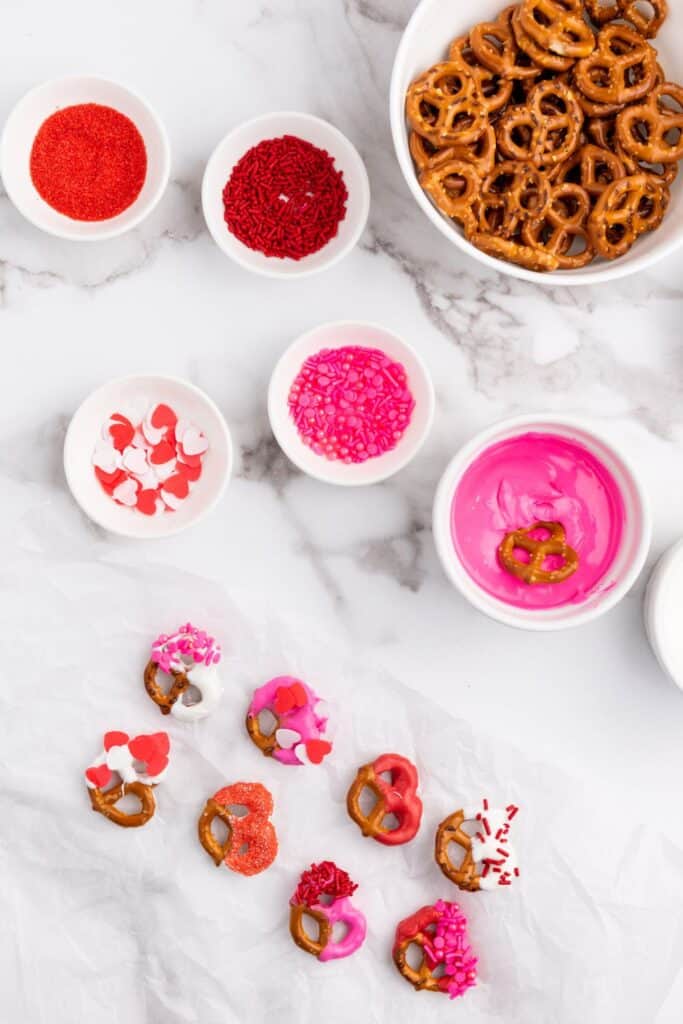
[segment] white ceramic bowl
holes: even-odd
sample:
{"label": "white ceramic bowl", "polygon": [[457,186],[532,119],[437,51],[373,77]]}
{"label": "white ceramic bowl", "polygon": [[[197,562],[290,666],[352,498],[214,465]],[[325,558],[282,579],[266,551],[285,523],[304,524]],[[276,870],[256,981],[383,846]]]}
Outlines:
{"label": "white ceramic bowl", "polygon": [[[481,432],[461,447],[446,469],[438,485],[433,506],[433,532],[438,555],[450,580],[472,605],[492,618],[507,625],[530,630],[553,630],[577,626],[595,619],[615,606],[627,593],[641,572],[651,543],[652,527],[647,497],[632,467],[622,452],[582,420],[570,417],[549,415],[529,415],[506,419]],[[591,451],[610,471],[621,491],[625,508],[624,534],[620,548],[610,570],[612,586],[596,593],[584,602],[547,609],[527,609],[510,605],[483,590],[468,573],[458,557],[451,535],[451,506],[456,489],[465,471],[482,452],[499,441],[524,434],[529,431],[546,432],[573,439]]]}
{"label": "white ceramic bowl", "polygon": [[682,609],[683,579],[683,540],[678,540],[661,558],[653,571],[648,584],[644,605],[644,620],[649,641],[661,667],[679,688],[683,689],[683,633],[680,622]]}
{"label": "white ceramic bowl", "polygon": [[[279,360],[271,377],[268,395],[268,413],[273,433],[284,452],[303,472],[324,482],[348,486],[373,484],[390,477],[409,463],[425,441],[433,422],[435,403],[433,384],[425,365],[412,347],[394,333],[374,324],[359,322],[337,322],[318,326],[292,343]],[[292,383],[308,357],[326,348],[338,348],[349,345],[376,347],[404,366],[415,404],[410,424],[394,449],[362,463],[350,464],[328,460],[312,451],[302,440],[290,415],[287,401]]]}
{"label": "white ceramic bowl", "polygon": [[[202,182],[202,204],[205,219],[210,232],[220,249],[246,269],[271,277],[288,278],[307,276],[328,268],[343,259],[357,243],[367,223],[370,201],[369,181],[363,161],[352,143],[337,129],[325,121],[306,113],[278,112],[264,115],[239,125],[220,142],[208,161]],[[322,249],[298,261],[267,256],[246,246],[230,232],[224,219],[223,190],[236,164],[248,150],[262,141],[287,135],[295,135],[328,152],[334,159],[336,168],[342,171],[348,193],[346,217],[340,224],[338,232]]]}
{"label": "white ceramic bowl", "polygon": [[[494,19],[506,6],[504,0],[480,0],[475,4],[462,3],[457,0],[421,0],[405,30],[395,58],[390,91],[390,111],[392,134],[400,168],[417,203],[436,227],[457,247],[488,267],[518,278],[552,286],[562,285],[597,284],[641,271],[676,250],[683,242],[683,180],[680,174],[671,187],[671,203],[660,229],[639,238],[628,254],[614,262],[597,261],[583,269],[540,273],[488,256],[467,241],[461,229],[440,212],[419,185],[408,145],[408,132],[405,116],[405,94],[410,83],[430,66],[445,58],[449,43],[455,38],[466,33],[477,23]],[[683,81],[683,0],[669,0],[669,14],[654,43],[669,81]]]}
{"label": "white ceramic bowl", "polygon": [[[75,413],[67,430],[64,447],[64,466],[67,482],[74,498],[86,515],[109,532],[132,538],[147,539],[174,535],[202,519],[217,503],[227,487],[233,467],[233,449],[231,437],[225,419],[213,401],[197,387],[178,378],[161,376],[133,376],[110,381],[89,395]],[[209,448],[202,460],[202,474],[178,510],[151,517],[117,503],[104,491],[95,475],[92,460],[95,445],[109,416],[131,407],[141,410],[142,415],[152,405],[161,402],[167,403],[183,418],[187,418],[205,434],[209,442]]]}
{"label": "white ceramic bowl", "polygon": [[[52,235],[75,241],[98,241],[115,237],[135,227],[154,209],[166,188],[170,171],[170,149],[165,129],[157,114],[143,98],[118,83],[98,77],[73,76],[49,81],[31,90],[15,105],[5,125],[0,146],[0,171],[6,192],[15,206],[31,223]],[[59,109],[81,103],[95,103],[112,107],[132,120],[142,135],[147,152],[147,174],[142,190],[134,202],[116,217],[96,222],[78,221],[61,214],[45,202],[34,187],[30,173],[30,155],[35,136],[45,120]]]}

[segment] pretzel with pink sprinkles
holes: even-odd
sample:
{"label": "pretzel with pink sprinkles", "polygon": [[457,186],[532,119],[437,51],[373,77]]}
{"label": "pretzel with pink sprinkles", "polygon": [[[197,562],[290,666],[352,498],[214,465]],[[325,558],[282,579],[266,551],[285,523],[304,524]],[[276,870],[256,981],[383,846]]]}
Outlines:
{"label": "pretzel with pink sprinkles", "polygon": [[[426,990],[448,994],[451,999],[459,997],[476,984],[477,963],[467,939],[467,921],[458,904],[439,900],[434,905],[423,907],[412,916],[401,921],[397,927],[393,951],[394,962],[401,975],[413,985],[416,990]],[[408,949],[416,946],[421,949],[422,955],[418,966],[412,967],[408,958]]]}
{"label": "pretzel with pink sprinkles", "polygon": [[[216,668],[221,659],[221,647],[212,636],[188,622],[171,635],[162,634],[154,641],[144,675],[145,689],[164,715],[169,713],[184,721],[194,721],[205,717],[213,711],[220,699],[222,688]],[[169,674],[172,678],[171,686],[166,691],[160,686],[157,676],[159,671]],[[191,686],[200,693],[200,699],[194,703],[187,702],[186,692]]]}

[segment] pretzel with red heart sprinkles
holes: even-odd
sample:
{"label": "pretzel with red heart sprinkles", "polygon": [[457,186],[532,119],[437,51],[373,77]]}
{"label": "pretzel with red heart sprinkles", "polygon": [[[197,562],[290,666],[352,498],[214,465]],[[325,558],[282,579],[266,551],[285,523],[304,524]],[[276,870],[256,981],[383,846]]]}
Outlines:
{"label": "pretzel with red heart sprinkles", "polygon": [[[104,735],[104,751],[85,772],[86,782],[93,810],[122,827],[140,827],[147,823],[155,813],[156,806],[153,789],[162,779],[166,773],[170,743],[168,735],[164,732],[130,738],[125,732],[111,731]],[[135,812],[128,812],[116,806],[123,796],[132,795],[138,799],[141,808]]]}
{"label": "pretzel with red heart sprinkles", "polygon": [[[270,819],[274,806],[270,792],[260,783],[238,782],[223,788],[208,799],[198,823],[199,841],[218,867],[223,863],[231,870],[250,877],[265,870],[275,861],[278,850],[277,834]],[[217,818],[225,824],[228,833],[224,842],[219,842],[212,830],[212,823]],[[237,814],[237,809],[246,808],[246,815]]]}
{"label": "pretzel with red heart sprinkles", "polygon": [[[384,754],[371,763],[361,766],[347,795],[347,808],[350,816],[360,828],[363,836],[372,838],[385,845],[398,845],[406,843],[413,839],[419,830],[422,813],[422,802],[417,794],[418,778],[416,767],[406,758],[396,754]],[[377,800],[371,810],[366,814],[361,807],[361,796],[364,790],[370,790]],[[384,824],[384,818],[394,815],[398,825],[392,829]],[[384,773],[389,773],[390,782],[382,777]]]}

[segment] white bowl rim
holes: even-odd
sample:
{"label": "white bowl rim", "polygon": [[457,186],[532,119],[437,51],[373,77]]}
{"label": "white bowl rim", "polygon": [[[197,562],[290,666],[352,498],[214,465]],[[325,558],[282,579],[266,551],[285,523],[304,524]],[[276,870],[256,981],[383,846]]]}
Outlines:
{"label": "white bowl rim", "polygon": [[[75,410],[68,425],[64,440],[62,461],[66,480],[73,499],[86,517],[108,533],[136,540],[149,540],[154,541],[177,535],[196,524],[212,511],[223,497],[233,474],[235,458],[231,432],[226,420],[216,402],[198,386],[178,376],[166,374],[143,373],[122,376],[110,379],[88,393]],[[74,488],[67,457],[67,450],[72,441],[75,421],[83,406],[97,396],[99,392],[111,387],[123,387],[132,382],[138,384],[145,381],[168,382],[178,385],[193,393],[211,408],[218,422],[226,444],[227,464],[223,480],[214,497],[202,507],[192,519],[182,525],[169,527],[162,533],[142,537],[133,531],[122,528],[105,525],[81,505]]]}
{"label": "white bowl rim", "polygon": [[646,633],[653,653],[661,669],[667,676],[679,689],[683,690],[683,678],[677,677],[671,666],[667,656],[659,641],[659,632],[657,624],[657,611],[661,598],[661,583],[671,565],[678,557],[683,550],[683,538],[679,538],[664,551],[655,565],[649,578],[646,590],[643,609]]}
{"label": "white bowl rim", "polygon": [[[6,119],[0,140],[0,176],[8,196],[14,206],[29,223],[46,233],[69,241],[86,242],[104,241],[120,236],[137,227],[157,206],[167,187],[170,178],[171,160],[170,140],[163,121],[155,108],[142,94],[119,81],[105,76],[93,74],[70,74],[49,79],[32,87],[17,100]],[[79,235],[69,228],[69,219],[63,215],[65,222],[64,228],[48,227],[33,216],[13,194],[7,182],[5,167],[7,145],[6,140],[12,120],[20,105],[37,93],[50,90],[61,83],[98,81],[122,90],[147,109],[160,136],[162,171],[158,185],[145,204],[123,225],[105,227],[109,221],[96,222],[103,225],[102,229],[90,235]]]}
{"label": "white bowl rim", "polygon": [[[360,320],[340,320],[321,323],[300,335],[287,346],[277,361],[272,371],[268,387],[267,405],[269,422],[276,441],[287,458],[304,474],[323,483],[335,486],[350,487],[370,486],[387,480],[406,467],[420,452],[433,426],[436,402],[433,382],[425,362],[414,347],[393,330],[375,322]],[[321,458],[321,472],[316,472],[301,463],[288,444],[283,441],[276,425],[275,404],[281,394],[276,387],[276,378],[283,364],[297,347],[302,347],[321,330],[335,329],[341,331],[348,327],[368,329],[392,336],[415,359],[426,386],[426,399],[427,405],[425,425],[413,451],[391,468],[378,471],[383,457],[373,460],[378,466],[377,474],[363,480],[348,478],[333,478],[324,472],[327,460]]]}
{"label": "white bowl rim", "polygon": [[405,96],[400,80],[410,47],[412,34],[419,25],[426,12],[437,0],[420,0],[402,34],[393,64],[389,94],[391,132],[398,164],[409,188],[419,206],[441,233],[466,254],[493,270],[523,280],[552,287],[566,287],[586,285],[595,285],[629,276],[650,267],[675,252],[683,243],[683,230],[657,251],[640,256],[636,253],[628,263],[618,259],[606,264],[600,264],[602,270],[561,270],[549,272],[532,271],[518,265],[488,255],[473,245],[450,224],[431,202],[419,185],[408,149],[405,121]]}
{"label": "white bowl rim", "polygon": [[[653,527],[649,498],[629,457],[586,418],[551,412],[512,416],[497,421],[478,432],[461,446],[448,463],[439,481],[434,497],[432,523],[435,547],[443,568],[450,581],[467,601],[489,617],[506,625],[532,631],[552,631],[573,628],[595,620],[616,606],[634,585],[644,566],[651,543]],[[602,445],[624,467],[632,485],[640,510],[642,522],[631,565],[622,579],[610,589],[596,606],[561,617],[561,609],[535,609],[532,617],[523,619],[516,608],[487,593],[469,575],[457,558],[452,543],[450,527],[450,514],[455,487],[475,456],[501,435],[533,428],[542,425],[551,430],[555,427],[578,432]]]}
{"label": "white bowl rim", "polygon": [[[239,123],[218,141],[208,158],[202,179],[201,196],[204,219],[210,234],[222,252],[243,268],[269,278],[283,280],[292,279],[296,280],[323,272],[344,259],[356,246],[367,225],[370,209],[371,193],[368,173],[365,164],[356,147],[346,135],[332,123],[315,115],[300,111],[272,111]],[[228,249],[213,231],[211,219],[206,215],[209,172],[218,161],[220,149],[228,142],[233,140],[244,131],[278,118],[300,119],[304,123],[314,123],[321,125],[353,152],[353,157],[357,162],[362,183],[361,210],[357,228],[352,232],[346,243],[333,256],[314,267],[305,266],[305,257],[291,273],[284,274],[275,263],[272,267],[252,265],[241,255],[240,248]],[[237,242],[236,236],[230,235]]]}

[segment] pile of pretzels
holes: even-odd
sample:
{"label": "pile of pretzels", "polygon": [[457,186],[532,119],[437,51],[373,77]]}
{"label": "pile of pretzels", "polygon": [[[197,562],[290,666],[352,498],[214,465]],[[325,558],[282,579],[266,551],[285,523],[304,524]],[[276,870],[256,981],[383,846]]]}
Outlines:
{"label": "pile of pretzels", "polygon": [[479,24],[451,43],[447,60],[434,65],[409,86],[405,112],[410,128],[410,148],[421,186],[444,215],[461,226],[470,242],[488,254],[538,272],[582,268],[598,257],[611,261],[625,255],[640,235],[658,228],[668,207],[669,189],[683,157],[683,87],[667,81],[651,42],[667,15],[666,0],[648,0],[652,15],[647,19],[636,0],[616,0],[607,7],[601,0],[526,0],[504,9],[496,20]]}

